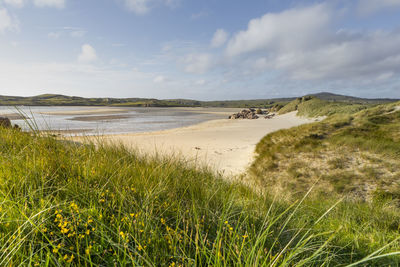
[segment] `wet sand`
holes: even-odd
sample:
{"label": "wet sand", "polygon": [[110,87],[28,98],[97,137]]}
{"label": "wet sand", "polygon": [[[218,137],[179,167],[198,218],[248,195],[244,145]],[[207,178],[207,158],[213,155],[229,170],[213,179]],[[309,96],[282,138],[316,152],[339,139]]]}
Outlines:
{"label": "wet sand", "polygon": [[0,117],[5,117],[11,120],[22,120],[29,119],[29,118],[21,114],[17,113],[9,113],[5,114],[0,114]]}
{"label": "wet sand", "polygon": [[126,119],[132,117],[128,115],[103,115],[101,116],[79,116],[68,119],[68,120],[83,121],[105,121],[121,119]]}
{"label": "wet sand", "polygon": [[79,115],[106,114],[104,115],[115,113],[122,113],[129,112],[129,110],[127,109],[122,108],[104,107],[89,107],[85,109],[82,109],[82,107],[77,107],[77,110],[63,111],[44,112],[40,112],[40,114],[49,115]]}

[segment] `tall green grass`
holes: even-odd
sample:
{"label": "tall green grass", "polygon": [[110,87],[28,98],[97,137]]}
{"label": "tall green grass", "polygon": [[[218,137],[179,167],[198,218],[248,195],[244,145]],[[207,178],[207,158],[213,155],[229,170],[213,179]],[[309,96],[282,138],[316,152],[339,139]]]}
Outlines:
{"label": "tall green grass", "polygon": [[399,216],[383,203],[372,206],[333,199],[318,201],[310,197],[312,190],[305,191],[298,200],[286,201],[265,191],[257,193],[250,188],[238,182],[228,182],[210,170],[192,167],[183,160],[153,157],[140,157],[121,145],[109,145],[104,142],[81,144],[59,140],[39,134],[33,124],[30,133],[0,128],[0,266],[28,265],[33,266],[206,266],[344,266],[350,264],[371,265],[398,264]]}
{"label": "tall green grass", "polygon": [[[343,103],[334,103],[325,110],[322,100],[310,99],[300,103],[295,109],[307,116],[322,115],[328,116],[325,120],[272,133],[263,138],[256,148],[257,156],[249,171],[252,180],[265,191],[272,192],[291,201],[299,199],[313,186],[313,192],[304,204],[311,208],[304,210],[304,216],[316,219],[320,212],[327,209],[339,199],[343,199],[318,227],[321,232],[331,229],[339,229],[332,242],[340,246],[350,245],[352,250],[356,250],[358,254],[367,254],[397,239],[400,234],[400,186],[399,182],[400,172],[400,111],[396,107],[400,106],[400,102],[376,106],[367,106],[353,110],[354,106]],[[394,241],[391,248],[395,251],[400,249],[400,242]],[[288,112],[293,108],[294,102],[287,108]],[[395,257],[395,265],[399,264],[399,259]]]}
{"label": "tall green grass", "polygon": [[336,248],[329,247],[329,241],[334,232],[312,233],[306,227],[299,228],[292,225],[299,209],[298,203],[287,205],[275,203],[269,198],[257,195],[244,186],[228,183],[207,170],[195,170],[182,161],[152,158],[141,158],[121,146],[87,145],[61,142],[49,137],[42,137],[0,128],[0,266],[27,265],[31,266],[78,265],[90,266],[103,265],[127,266],[132,265],[168,265],[172,266],[209,265],[221,266],[242,265],[269,265],[273,266],[296,265],[318,265],[341,261],[335,254]]}

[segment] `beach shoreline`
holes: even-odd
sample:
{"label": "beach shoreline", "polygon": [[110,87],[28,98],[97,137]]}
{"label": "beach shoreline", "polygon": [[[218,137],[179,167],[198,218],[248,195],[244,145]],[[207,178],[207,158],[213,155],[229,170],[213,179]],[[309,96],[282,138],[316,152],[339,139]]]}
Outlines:
{"label": "beach shoreline", "polygon": [[133,149],[141,155],[176,157],[187,161],[193,163],[198,166],[206,166],[227,177],[232,177],[242,174],[253,161],[256,144],[267,134],[282,129],[284,129],[315,121],[315,119],[304,118],[296,116],[296,111],[282,115],[278,115],[271,119],[260,118],[255,120],[236,120],[222,119],[212,120],[192,125],[179,128],[149,132],[122,134],[116,134],[93,136],[81,136],[70,137],[73,141],[84,142],[104,142],[114,144],[122,144],[130,149]]}

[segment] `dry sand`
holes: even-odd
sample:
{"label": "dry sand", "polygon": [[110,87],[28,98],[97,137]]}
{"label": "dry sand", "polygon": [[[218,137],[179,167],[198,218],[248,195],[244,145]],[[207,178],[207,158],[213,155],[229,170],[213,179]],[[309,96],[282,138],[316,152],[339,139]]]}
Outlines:
{"label": "dry sand", "polygon": [[[224,175],[229,176],[237,175],[243,173],[253,160],[255,147],[258,142],[268,133],[282,129],[287,128],[314,121],[315,120],[297,117],[295,112],[276,116],[272,119],[244,120],[229,120],[227,119],[210,121],[195,125],[181,128],[155,132],[114,135],[107,135],[100,138],[107,142],[114,142],[121,143],[131,148],[137,149],[140,153],[153,155],[157,153],[164,156],[175,156],[182,157],[191,162],[199,164],[205,164],[213,168]],[[87,138],[98,141],[98,137],[73,137],[77,141],[82,141]]]}

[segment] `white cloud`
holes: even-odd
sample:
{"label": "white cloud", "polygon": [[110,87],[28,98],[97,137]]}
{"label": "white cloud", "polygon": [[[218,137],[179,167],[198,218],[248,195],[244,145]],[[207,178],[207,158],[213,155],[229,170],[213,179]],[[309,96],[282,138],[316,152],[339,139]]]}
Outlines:
{"label": "white cloud", "polygon": [[209,15],[209,12],[205,11],[200,11],[200,12],[192,14],[190,18],[193,20],[194,20],[201,19],[199,18],[205,17]]}
{"label": "white cloud", "polygon": [[228,34],[225,30],[221,29],[218,29],[214,34],[214,35],[211,41],[211,46],[214,47],[222,47],[220,46],[224,45],[228,38]]}
{"label": "white cloud", "polygon": [[205,53],[201,53],[199,54],[190,54],[185,56],[182,61],[185,65],[185,66],[184,70],[189,73],[193,73],[200,74],[204,73],[210,69],[213,65],[212,55]]}
{"label": "white cloud", "polygon": [[18,22],[12,17],[11,16],[7,10],[8,9],[0,8],[0,33],[4,32],[7,30],[15,31],[18,30]]}
{"label": "white cloud", "polygon": [[50,32],[49,34],[48,32],[48,37],[52,39],[57,39],[61,36],[61,32]]}
{"label": "white cloud", "polygon": [[181,0],[164,0],[164,4],[169,7],[173,9],[178,7],[180,4]]}
{"label": "white cloud", "polygon": [[20,8],[24,6],[25,4],[25,0],[4,0],[4,3],[15,7]]}
{"label": "white cloud", "polygon": [[35,6],[42,7],[50,7],[61,8],[59,9],[64,8],[65,4],[65,0],[35,0],[33,1],[35,5]]}
{"label": "white cloud", "polygon": [[155,83],[163,83],[167,81],[168,80],[165,76],[161,75],[160,75],[156,77],[155,77],[153,81]]}
{"label": "white cloud", "polygon": [[296,8],[273,14],[269,13],[260,18],[250,20],[247,30],[238,32],[228,43],[225,53],[229,60],[227,64],[236,68],[250,70],[253,74],[271,71],[277,71],[297,80],[305,80],[344,81],[380,78],[390,79],[397,76],[389,73],[400,74],[400,30],[394,31],[378,31],[360,32],[343,30],[334,31],[332,26],[335,20],[333,7],[321,4],[302,8]]}
{"label": "white cloud", "polygon": [[131,11],[138,15],[143,15],[148,13],[152,9],[156,7],[162,6],[166,6],[172,9],[173,9],[179,6],[181,0],[124,0],[125,4],[126,7]]}
{"label": "white cloud", "polygon": [[86,32],[87,31],[81,30],[74,30],[76,31],[72,31],[70,34],[70,36],[76,38],[80,38],[84,36],[85,36]]}
{"label": "white cloud", "polygon": [[146,14],[149,10],[150,9],[148,5],[149,5],[150,0],[125,0],[125,3],[128,9],[139,15]]}
{"label": "white cloud", "polygon": [[201,86],[206,84],[206,81],[203,79],[195,81],[195,85],[197,85]]}
{"label": "white cloud", "polygon": [[303,8],[286,10],[280,13],[269,13],[260,18],[254,19],[249,22],[247,30],[239,32],[230,40],[226,51],[229,56],[234,56],[246,53],[264,50],[294,50],[301,49],[310,45],[310,40],[318,42],[319,38],[323,38],[326,27],[331,17],[331,11],[326,5],[320,4],[314,6]]}
{"label": "white cloud", "polygon": [[364,77],[371,78],[375,76],[386,76],[388,79],[387,73],[393,72],[400,73],[400,32],[373,32],[371,33],[365,33],[357,37],[339,41],[341,36],[335,35],[336,39],[321,46],[313,50],[304,50],[300,53],[293,52],[280,55],[272,61],[275,68],[282,69],[290,72],[294,78],[303,79],[334,79],[345,80],[358,79]]}
{"label": "white cloud", "polygon": [[12,27],[12,21],[10,16],[9,15],[8,11],[5,9],[0,9],[0,32],[2,32]]}
{"label": "white cloud", "polygon": [[88,63],[97,60],[97,55],[95,50],[92,46],[88,44],[84,44],[81,49],[81,52],[78,57],[78,61],[84,63]]}
{"label": "white cloud", "polygon": [[[143,97],[149,96],[152,89],[157,90],[150,81],[154,74],[137,71],[133,71],[130,67],[116,70],[109,66],[101,66],[85,64],[69,63],[30,62],[0,61],[0,95],[34,95],[44,93],[58,93],[72,95],[79,95],[91,97],[95,96],[122,97],[140,96]],[[167,95],[164,89],[157,92],[164,93],[165,98]],[[110,88],[118,88],[118,90],[110,90]]]}
{"label": "white cloud", "polygon": [[48,37],[53,39],[57,39],[63,36],[69,36],[75,38],[81,38],[86,35],[87,32],[84,30],[79,28],[69,27],[63,27],[62,30],[48,33]]}
{"label": "white cloud", "polygon": [[359,14],[363,15],[367,15],[378,12],[385,9],[396,8],[400,8],[400,0],[359,0],[358,3],[358,7],[357,7]]}

